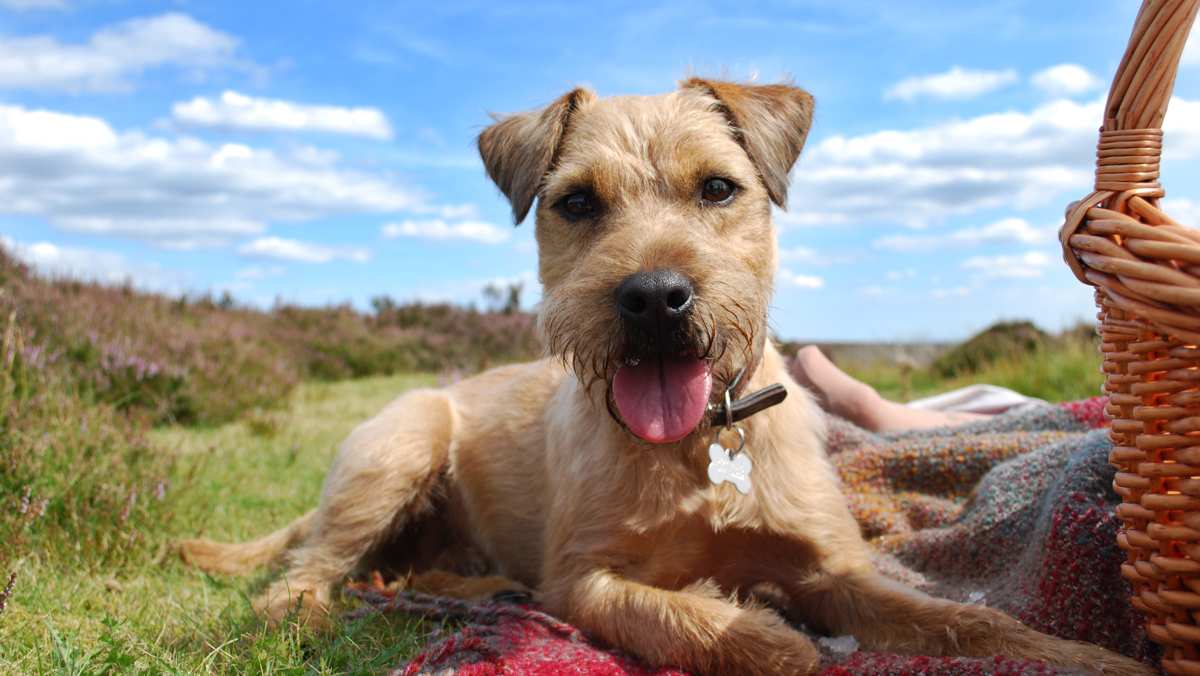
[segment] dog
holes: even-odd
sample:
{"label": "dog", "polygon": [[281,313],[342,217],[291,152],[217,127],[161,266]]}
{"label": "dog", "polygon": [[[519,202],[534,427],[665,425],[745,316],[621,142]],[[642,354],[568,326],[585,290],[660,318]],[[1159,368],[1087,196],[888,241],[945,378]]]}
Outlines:
{"label": "dog", "polygon": [[[340,447],[315,510],[260,540],[239,545],[192,539],[180,545],[185,560],[213,572],[239,573],[286,556],[287,571],[254,605],[272,622],[298,612],[305,622],[325,622],[335,586],[390,544],[394,563],[502,576],[532,588],[546,610],[653,666],[673,666],[704,674],[805,674],[818,667],[820,652],[795,623],[832,635],[852,634],[866,649],[935,655],[1018,657],[1102,673],[1154,673],[1146,666],[1093,645],[1043,635],[995,609],[934,598],[883,577],[876,570],[823,449],[823,414],[791,376],[768,334],[768,313],[777,256],[771,205],[785,206],[790,173],[811,127],[814,103],[808,92],[788,84],[747,84],[692,77],[666,95],[599,98],[587,88],[576,88],[540,110],[498,118],[477,137],[487,174],[510,201],[517,224],[535,207],[539,276],[545,290],[537,327],[549,355],[537,362],[496,368],[439,390],[409,391],[352,432]],[[731,425],[724,399],[780,384],[788,396],[783,402]]]}

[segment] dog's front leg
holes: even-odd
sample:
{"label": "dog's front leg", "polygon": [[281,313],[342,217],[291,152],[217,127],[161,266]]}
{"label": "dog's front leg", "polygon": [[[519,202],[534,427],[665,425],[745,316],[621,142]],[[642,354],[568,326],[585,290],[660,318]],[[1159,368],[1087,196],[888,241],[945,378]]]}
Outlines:
{"label": "dog's front leg", "polygon": [[1151,674],[1155,671],[1139,662],[1116,654],[1093,644],[1061,639],[1037,632],[1002,612],[985,606],[959,603],[932,597],[888,579],[872,571],[862,570],[837,574],[826,571],[811,575],[797,587],[792,610],[804,620],[834,634],[852,634],[868,649],[914,654],[985,657],[998,655],[1042,661],[1058,667],[1079,668],[1106,674]]}
{"label": "dog's front leg", "polygon": [[721,597],[714,585],[698,584],[675,592],[639,583],[607,570],[597,569],[572,578],[556,580],[545,587],[543,600],[550,610],[611,645],[633,654],[654,666],[676,666],[701,674],[807,674],[816,669],[820,654],[807,637],[791,628],[776,613],[761,607],[740,605]]}

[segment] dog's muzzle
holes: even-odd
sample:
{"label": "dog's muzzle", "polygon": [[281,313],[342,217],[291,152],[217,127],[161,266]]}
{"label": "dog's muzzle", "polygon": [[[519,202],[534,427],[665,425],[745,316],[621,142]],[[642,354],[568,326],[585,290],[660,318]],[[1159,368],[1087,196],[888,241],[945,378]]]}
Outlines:
{"label": "dog's muzzle", "polygon": [[693,307],[694,288],[690,280],[675,270],[667,269],[658,269],[647,272],[638,272],[624,279],[618,286],[616,292],[617,312],[626,326],[626,332],[635,336],[635,342],[642,342],[638,350],[650,353],[673,353],[685,349],[686,323]]}
{"label": "dog's muzzle", "polygon": [[712,387],[711,367],[694,343],[689,325],[694,304],[694,289],[690,279],[669,268],[631,274],[619,284],[615,293],[616,308],[624,329],[625,341],[624,360],[613,376],[612,387],[613,402],[623,423],[636,436],[653,443],[669,443],[680,440],[693,432],[705,415]]}

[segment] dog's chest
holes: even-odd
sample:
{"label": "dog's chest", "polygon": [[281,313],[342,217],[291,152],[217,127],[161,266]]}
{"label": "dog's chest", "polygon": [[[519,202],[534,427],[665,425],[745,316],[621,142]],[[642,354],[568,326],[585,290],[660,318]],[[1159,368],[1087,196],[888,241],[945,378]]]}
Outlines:
{"label": "dog's chest", "polygon": [[771,581],[776,566],[765,562],[781,559],[776,552],[789,547],[788,558],[797,563],[809,554],[794,550],[798,545],[788,544],[786,539],[758,528],[733,527],[714,529],[711,523],[697,516],[642,534],[630,542],[631,564],[625,572],[632,578],[647,584],[670,589],[678,589],[704,581],[712,581],[725,592],[747,588],[764,581]]}
{"label": "dog's chest", "polygon": [[706,531],[717,532],[733,527],[756,528],[763,524],[761,505],[756,494],[742,495],[730,484],[714,485],[699,473],[695,476],[680,475],[664,476],[652,481],[630,478],[630,485],[636,486],[625,494],[636,499],[627,500],[622,526],[636,533],[671,532],[683,524],[702,524]]}

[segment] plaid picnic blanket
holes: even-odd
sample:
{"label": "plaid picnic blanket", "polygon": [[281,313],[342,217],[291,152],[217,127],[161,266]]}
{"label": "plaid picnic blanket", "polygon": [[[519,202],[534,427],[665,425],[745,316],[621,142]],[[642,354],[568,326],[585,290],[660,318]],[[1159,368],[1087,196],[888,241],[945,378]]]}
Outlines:
{"label": "plaid picnic blanket", "polygon": [[[851,509],[876,552],[881,572],[941,597],[999,608],[1038,630],[1061,637],[1089,641],[1151,663],[1158,658],[1156,649],[1146,636],[1119,571],[1124,555],[1114,544],[1118,523],[1112,511],[1120,499],[1113,493],[1102,398],[1057,405],[1034,404],[965,426],[884,435],[871,433],[838,418],[830,421],[829,453],[843,483]],[[405,592],[395,594],[361,589],[352,592],[367,603],[362,612],[405,612],[451,621],[457,629],[435,641],[395,673],[483,675],[498,674],[679,674],[676,670],[647,668],[634,659],[592,643],[584,633],[530,606],[495,602],[475,604]],[[814,637],[822,651],[824,674],[991,674],[1068,673],[1042,664],[1006,658],[954,658],[889,654],[861,650],[852,637]]]}

